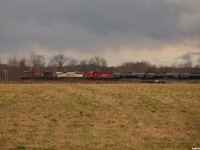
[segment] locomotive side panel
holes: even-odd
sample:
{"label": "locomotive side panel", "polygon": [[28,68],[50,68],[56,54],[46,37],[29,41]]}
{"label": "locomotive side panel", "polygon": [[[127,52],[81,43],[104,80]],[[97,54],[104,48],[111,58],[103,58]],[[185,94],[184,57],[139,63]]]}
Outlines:
{"label": "locomotive side panel", "polygon": [[113,79],[114,78],[113,73],[109,72],[92,72],[85,74],[85,78],[88,79]]}
{"label": "locomotive side panel", "polygon": [[23,80],[35,79],[39,79],[43,77],[43,73],[39,72],[38,72],[24,71],[22,76],[19,78]]}
{"label": "locomotive side panel", "polygon": [[85,73],[85,78],[88,79],[94,79],[94,73],[87,73],[86,75]]}
{"label": "locomotive side panel", "polygon": [[95,73],[95,78],[100,79],[112,79],[113,77],[113,73],[109,72],[99,72]]}
{"label": "locomotive side panel", "polygon": [[83,78],[84,76],[82,72],[57,72],[55,73],[57,78]]}

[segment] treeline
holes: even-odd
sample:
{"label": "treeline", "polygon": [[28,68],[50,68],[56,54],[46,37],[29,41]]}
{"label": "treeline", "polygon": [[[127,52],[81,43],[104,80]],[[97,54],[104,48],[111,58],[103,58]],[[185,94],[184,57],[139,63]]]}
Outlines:
{"label": "treeline", "polygon": [[60,54],[53,56],[49,59],[47,60],[44,55],[40,55],[35,53],[36,52],[31,52],[28,58],[19,58],[15,56],[14,56],[7,60],[7,64],[2,64],[0,58],[0,80],[19,80],[19,78],[25,70],[26,71],[42,72],[71,71],[78,71],[86,73],[86,72],[95,71],[118,72],[136,72],[140,73],[146,72],[144,73],[153,72],[180,72],[178,73],[185,72],[193,72],[195,73],[200,72],[200,58],[197,65],[193,66],[191,61],[189,62],[181,64],[175,64],[169,67],[165,66],[161,66],[157,67],[158,66],[153,65],[146,61],[138,62],[125,62],[118,66],[113,67],[109,67],[106,59],[101,57],[95,56],[93,58],[86,60],[87,59],[83,60],[78,61],[78,60],[72,58],[66,57],[62,54]]}

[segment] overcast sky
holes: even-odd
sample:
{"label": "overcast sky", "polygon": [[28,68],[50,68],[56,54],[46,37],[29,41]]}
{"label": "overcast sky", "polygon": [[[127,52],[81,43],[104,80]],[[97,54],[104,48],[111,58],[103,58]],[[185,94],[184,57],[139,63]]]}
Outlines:
{"label": "overcast sky", "polygon": [[180,62],[191,60],[195,62],[196,58],[200,57],[200,0],[0,0],[0,58],[4,61],[8,58],[14,55],[19,57],[26,56],[32,51],[44,55],[48,58],[56,54],[60,54],[77,59],[87,59],[97,55],[106,58],[109,65],[118,65],[123,62],[128,61],[137,61],[146,60],[157,65],[169,65]]}

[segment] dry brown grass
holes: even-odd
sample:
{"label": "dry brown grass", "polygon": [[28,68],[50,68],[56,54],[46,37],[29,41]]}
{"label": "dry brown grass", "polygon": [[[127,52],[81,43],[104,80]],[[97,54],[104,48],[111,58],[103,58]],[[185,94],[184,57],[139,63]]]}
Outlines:
{"label": "dry brown grass", "polygon": [[170,85],[121,84],[92,84],[82,85],[64,84],[50,84],[16,85],[0,84],[0,149],[93,149],[157,149],[192,149],[192,147],[200,147],[200,85],[178,84]]}

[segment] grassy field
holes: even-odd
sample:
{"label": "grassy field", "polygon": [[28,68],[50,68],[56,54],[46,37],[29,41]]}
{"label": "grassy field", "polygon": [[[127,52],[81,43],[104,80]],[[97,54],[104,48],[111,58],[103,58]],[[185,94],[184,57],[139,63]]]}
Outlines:
{"label": "grassy field", "polygon": [[50,84],[0,84],[0,150],[13,149],[36,149],[41,150],[46,149],[50,150],[73,149],[131,149],[140,150],[153,149],[157,150],[164,149],[169,150],[171,149],[190,150],[194,147],[200,147],[200,85],[181,84],[161,85],[129,84]]}

